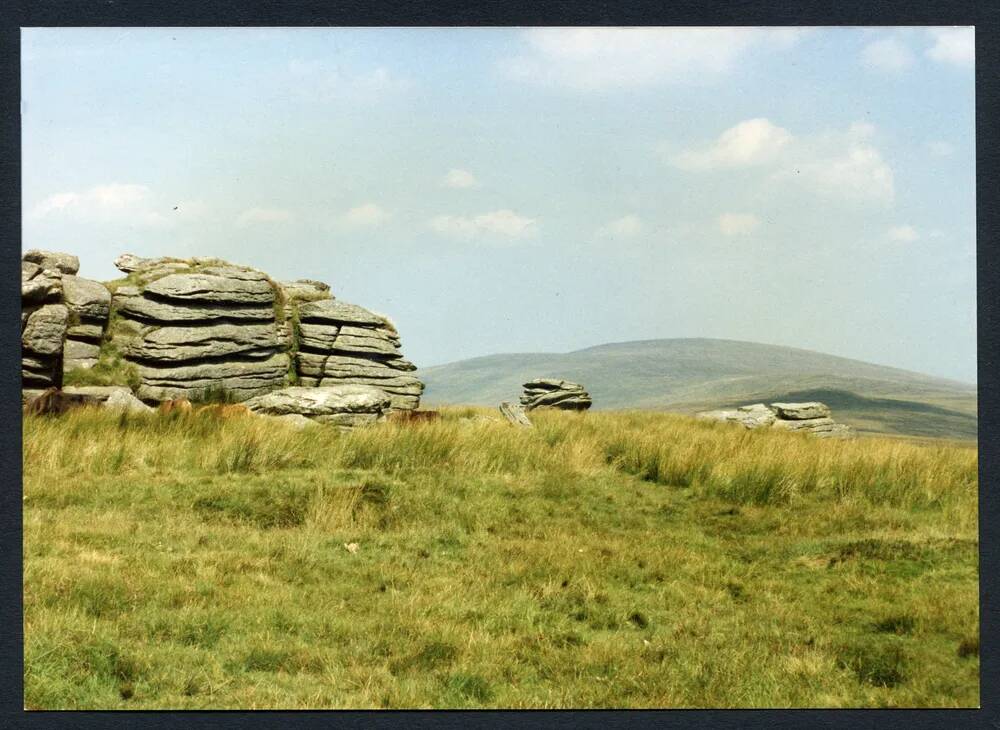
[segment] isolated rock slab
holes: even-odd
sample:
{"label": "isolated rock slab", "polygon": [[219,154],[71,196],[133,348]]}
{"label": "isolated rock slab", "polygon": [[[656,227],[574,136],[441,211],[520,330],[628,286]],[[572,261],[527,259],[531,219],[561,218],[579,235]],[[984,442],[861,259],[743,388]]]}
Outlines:
{"label": "isolated rock slab", "polygon": [[312,387],[290,386],[246,401],[245,405],[253,411],[273,415],[298,414],[313,418],[338,414],[367,414],[380,415],[389,409],[391,400],[387,394],[378,388],[362,385],[338,385],[331,387]]}
{"label": "isolated rock slab", "polygon": [[79,258],[70,254],[33,249],[24,253],[22,257],[22,261],[30,262],[39,266],[43,269],[49,269],[58,271],[64,274],[76,274],[79,270]]}
{"label": "isolated rock slab", "polygon": [[153,409],[134,396],[128,389],[118,389],[104,400],[104,407],[115,412],[138,413],[151,413]]}

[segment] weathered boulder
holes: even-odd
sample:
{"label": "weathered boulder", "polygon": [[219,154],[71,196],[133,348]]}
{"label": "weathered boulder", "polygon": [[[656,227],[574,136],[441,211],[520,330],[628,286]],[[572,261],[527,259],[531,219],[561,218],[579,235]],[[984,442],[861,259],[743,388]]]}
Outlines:
{"label": "weathered boulder", "polygon": [[127,343],[126,352],[129,357],[143,361],[150,360],[162,362],[185,361],[204,359],[215,359],[238,354],[256,354],[277,349],[278,345],[277,332],[273,323],[253,323],[243,325],[221,324],[192,327],[165,326],[143,330],[141,334]]}
{"label": "weathered boulder", "polygon": [[64,274],[76,274],[79,270],[79,258],[70,254],[33,249],[24,253],[22,257],[22,261],[33,263],[44,269],[56,270]]}
{"label": "weathered boulder", "polygon": [[45,355],[58,358],[62,351],[64,339],[68,325],[69,313],[67,307],[61,304],[46,304],[31,312],[28,317],[22,333],[22,347],[24,351],[38,355]]}
{"label": "weathered boulder", "polygon": [[136,414],[141,413],[152,413],[154,409],[148,406],[138,399],[128,389],[123,389],[114,391],[104,402],[104,407],[115,412],[123,412]]}
{"label": "weathered boulder", "polygon": [[387,323],[384,318],[361,307],[338,300],[329,299],[303,304],[299,309],[299,318],[301,322],[328,322],[338,324],[347,324],[366,325],[372,327],[385,327]]}
{"label": "weathered boulder", "polygon": [[329,285],[318,281],[307,279],[299,279],[299,280],[287,282],[279,282],[286,300],[298,302],[306,302],[323,300],[332,298]]}
{"label": "weathered boulder", "polygon": [[520,403],[528,410],[543,407],[555,408],[563,410],[585,410],[591,407],[592,403],[590,396],[580,384],[558,379],[539,378],[528,382],[524,384],[524,392],[520,399]]}
{"label": "weathered boulder", "polygon": [[339,385],[326,387],[308,387],[294,386],[281,389],[248,400],[244,403],[251,411],[272,416],[300,415],[315,421],[345,428],[371,424],[379,420],[390,410],[391,400],[388,395],[377,388],[363,385]]}
{"label": "weathered boulder", "polygon": [[829,407],[822,403],[816,402],[804,402],[802,403],[772,403],[771,406],[776,412],[780,419],[793,420],[804,420],[825,417],[829,417],[831,413]]}
{"label": "weathered boulder", "polygon": [[194,322],[209,322],[220,320],[270,321],[274,319],[274,308],[271,304],[250,305],[184,302],[165,302],[145,297],[138,287],[124,286],[115,291],[114,301],[116,309],[125,317],[151,323]]}
{"label": "weathered boulder", "polygon": [[26,304],[39,304],[50,301],[57,302],[62,298],[62,274],[59,270],[44,269],[38,265],[30,262],[22,261],[21,270],[21,288],[22,306]]}

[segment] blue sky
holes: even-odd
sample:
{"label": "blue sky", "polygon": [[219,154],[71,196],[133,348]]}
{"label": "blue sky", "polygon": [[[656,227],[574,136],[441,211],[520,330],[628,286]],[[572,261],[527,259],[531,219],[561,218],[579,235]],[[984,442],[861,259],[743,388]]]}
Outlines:
{"label": "blue sky", "polygon": [[399,326],[406,355],[421,367],[496,352],[565,351],[609,342],[666,337],[720,337],[802,347],[972,382],[976,381],[975,196],[973,30],[960,28],[692,29],[102,29],[24,29],[22,33],[23,245],[79,254],[84,276],[114,279],[116,255],[213,255],[264,269],[278,279],[311,278],[327,281],[336,296],[390,315]]}

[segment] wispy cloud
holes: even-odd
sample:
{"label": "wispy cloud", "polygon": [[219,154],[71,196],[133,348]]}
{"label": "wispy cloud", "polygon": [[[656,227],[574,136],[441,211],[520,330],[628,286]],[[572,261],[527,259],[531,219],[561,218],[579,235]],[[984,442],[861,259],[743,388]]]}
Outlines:
{"label": "wispy cloud", "polygon": [[899,39],[894,37],[890,37],[874,41],[865,46],[861,54],[862,63],[869,68],[882,72],[897,73],[910,68],[914,62],[914,56],[909,47]]}
{"label": "wispy cloud", "polygon": [[300,97],[314,101],[346,100],[372,102],[408,88],[410,82],[397,76],[384,66],[364,71],[346,71],[339,68],[331,68],[325,61],[313,60],[293,59],[288,66],[289,79],[291,87]]}
{"label": "wispy cloud", "polygon": [[714,143],[669,156],[670,163],[681,169],[695,171],[757,167],[766,171],[771,182],[792,181],[818,194],[857,200],[889,202],[894,198],[894,180],[892,171],[873,142],[875,127],[867,122],[856,122],[846,130],[799,137],[766,119],[750,119],[742,122],[723,132]]}
{"label": "wispy cloud", "polygon": [[452,168],[445,176],[442,183],[445,187],[460,189],[465,189],[478,187],[479,183],[475,176],[470,172],[464,169]]}
{"label": "wispy cloud", "polygon": [[973,67],[975,60],[975,38],[974,27],[958,27],[956,28],[935,28],[928,31],[934,41],[933,45],[927,49],[926,54],[931,60],[963,67]]}
{"label": "wispy cloud", "polygon": [[289,221],[293,218],[291,212],[285,209],[273,208],[254,207],[244,210],[237,218],[237,224],[241,226],[248,226],[264,224],[280,223]]}
{"label": "wispy cloud", "polygon": [[32,207],[27,216],[32,221],[60,217],[76,221],[111,222],[142,226],[162,226],[170,222],[165,215],[165,206],[155,204],[150,190],[146,185],[123,183],[111,183],[95,186],[79,192],[74,191],[55,193],[45,198]]}
{"label": "wispy cloud", "polygon": [[760,220],[754,214],[736,213],[723,213],[717,220],[718,228],[723,235],[732,236],[748,235],[757,229],[760,225]]}
{"label": "wispy cloud", "polygon": [[388,216],[387,212],[375,203],[367,203],[350,209],[343,215],[341,219],[344,224],[348,226],[357,228],[368,227],[376,227],[382,224],[386,220]]}
{"label": "wispy cloud", "polygon": [[629,214],[611,221],[598,229],[596,233],[598,237],[607,238],[625,238],[637,236],[643,232],[645,227],[641,219],[637,216],[633,214]]}
{"label": "wispy cloud", "polygon": [[524,31],[526,47],[523,53],[500,62],[500,70],[511,78],[535,83],[561,85],[582,91],[591,91],[642,86],[679,81],[703,81],[706,77],[727,73],[752,49],[783,49],[794,45],[806,31],[795,28],[739,28],[735,27],[665,28],[642,27],[638,28],[593,27],[589,28],[535,28]]}
{"label": "wispy cloud", "polygon": [[471,239],[483,236],[492,236],[513,239],[526,238],[536,231],[536,220],[521,216],[506,208],[470,217],[446,215],[439,215],[429,221],[430,228],[438,233],[462,239]]}
{"label": "wispy cloud", "polygon": [[912,225],[901,225],[890,228],[886,234],[888,239],[895,242],[907,243],[917,241],[920,237],[919,233]]}

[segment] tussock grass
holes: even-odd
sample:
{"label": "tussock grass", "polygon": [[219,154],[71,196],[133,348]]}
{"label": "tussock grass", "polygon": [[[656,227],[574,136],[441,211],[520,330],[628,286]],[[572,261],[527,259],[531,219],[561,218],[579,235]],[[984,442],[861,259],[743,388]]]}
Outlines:
{"label": "tussock grass", "polygon": [[890,440],[822,441],[795,434],[758,432],[666,414],[534,412],[532,430],[483,419],[484,410],[455,407],[435,421],[410,425],[388,423],[347,433],[320,427],[301,430],[271,420],[182,413],[119,416],[84,408],[60,417],[24,417],[25,701],[29,707],[88,708],[973,706],[978,704],[977,450]]}

